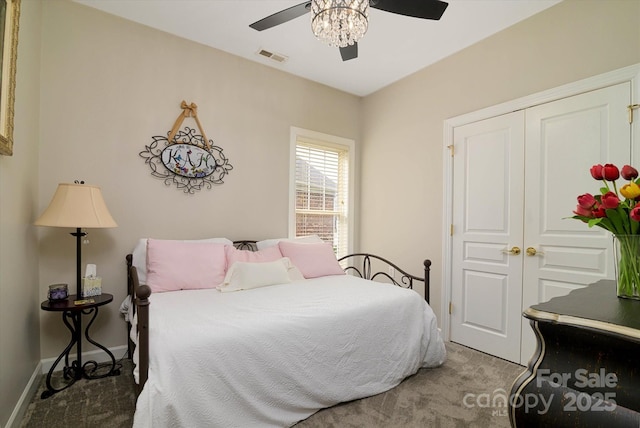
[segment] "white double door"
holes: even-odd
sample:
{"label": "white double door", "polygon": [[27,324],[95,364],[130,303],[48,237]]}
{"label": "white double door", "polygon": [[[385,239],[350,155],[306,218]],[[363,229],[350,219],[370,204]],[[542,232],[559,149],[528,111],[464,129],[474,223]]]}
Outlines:
{"label": "white double door", "polygon": [[602,184],[592,178],[589,171],[593,164],[614,163],[620,167],[631,162],[631,139],[627,110],[631,95],[630,82],[617,85],[454,128],[452,272],[450,340],[525,365],[535,351],[535,339],[527,321],[522,319],[522,311],[530,306],[604,278],[613,278],[612,239],[609,233],[599,228],[589,229],[586,224],[570,218],[578,195],[585,193],[597,194]]}

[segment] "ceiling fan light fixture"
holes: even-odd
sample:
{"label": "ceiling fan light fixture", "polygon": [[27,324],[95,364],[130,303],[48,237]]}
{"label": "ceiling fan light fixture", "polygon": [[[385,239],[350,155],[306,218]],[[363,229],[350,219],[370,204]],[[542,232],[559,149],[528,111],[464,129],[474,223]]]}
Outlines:
{"label": "ceiling fan light fixture", "polygon": [[369,0],[312,0],[311,5],[311,14],[312,18],[311,23],[313,33],[318,39],[328,44],[329,46],[342,48],[353,44],[360,40],[367,30],[368,26],[368,20]]}

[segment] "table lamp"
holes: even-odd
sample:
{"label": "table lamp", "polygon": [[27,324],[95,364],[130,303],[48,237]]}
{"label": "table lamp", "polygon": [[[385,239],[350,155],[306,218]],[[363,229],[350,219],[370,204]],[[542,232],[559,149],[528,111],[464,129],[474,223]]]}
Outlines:
{"label": "table lamp", "polygon": [[76,181],[75,183],[60,183],[53,197],[48,206],[34,224],[38,226],[65,227],[76,228],[76,232],[69,233],[76,238],[77,267],[76,274],[76,298],[80,298],[81,294],[81,237],[88,235],[81,230],[84,228],[103,228],[118,227],[108,210],[99,187]]}

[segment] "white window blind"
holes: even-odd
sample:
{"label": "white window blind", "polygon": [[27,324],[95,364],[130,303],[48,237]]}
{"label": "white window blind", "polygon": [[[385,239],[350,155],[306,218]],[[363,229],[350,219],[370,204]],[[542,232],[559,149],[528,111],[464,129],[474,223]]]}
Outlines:
{"label": "white window blind", "polygon": [[349,148],[332,145],[325,145],[298,140],[295,150],[296,159],[295,168],[295,213],[296,223],[295,230],[296,236],[303,236],[317,234],[325,241],[331,243],[337,256],[347,255],[349,232],[348,228]]}

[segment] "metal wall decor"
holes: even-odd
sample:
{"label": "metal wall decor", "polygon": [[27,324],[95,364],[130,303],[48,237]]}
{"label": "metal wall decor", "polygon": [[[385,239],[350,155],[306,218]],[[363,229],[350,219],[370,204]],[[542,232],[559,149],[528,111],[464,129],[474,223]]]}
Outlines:
{"label": "metal wall decor", "polygon": [[[195,103],[188,104],[183,100],[181,106],[182,110],[167,137],[157,136],[152,137],[152,143],[145,146],[145,151],[139,153],[150,167],[152,176],[162,179],[167,186],[174,184],[186,193],[192,194],[206,187],[210,189],[213,185],[222,184],[224,176],[233,168],[219,146],[212,145],[213,141],[207,139],[197,115],[197,107]],[[199,129],[200,134],[196,134],[196,129],[185,126],[183,131],[179,129],[186,117],[193,117]]]}

